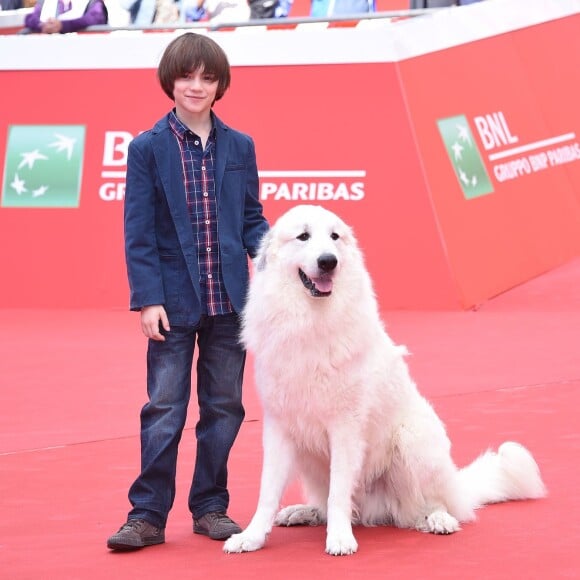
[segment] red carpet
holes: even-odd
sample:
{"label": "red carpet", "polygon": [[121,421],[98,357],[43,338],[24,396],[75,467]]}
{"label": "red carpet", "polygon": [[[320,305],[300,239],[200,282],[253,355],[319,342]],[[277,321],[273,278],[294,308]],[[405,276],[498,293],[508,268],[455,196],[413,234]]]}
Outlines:
{"label": "red carpet", "polygon": [[[489,447],[511,438],[526,444],[537,458],[550,493],[548,499],[488,506],[480,511],[478,520],[453,536],[441,537],[390,528],[356,529],[360,550],[355,556],[337,558],[324,555],[324,528],[274,529],[265,550],[252,554],[224,555],[220,543],[192,534],[186,498],[193,465],[195,409],[194,404],[181,447],[176,504],[167,523],[167,544],[128,554],[109,554],[104,541],[124,520],[128,506],[126,493],[138,469],[138,412],[144,400],[144,348],[136,315],[125,311],[0,310],[3,331],[0,337],[0,575],[8,580],[256,578],[375,578],[528,579],[577,578],[580,574],[580,469],[577,462],[580,457],[580,259],[494,299],[472,312],[388,312],[383,315],[392,338],[410,347],[409,365],[422,392],[430,399],[449,428],[455,461],[461,466]],[[231,460],[231,515],[245,526],[253,513],[257,498],[261,457],[261,411],[254,392],[250,364],[245,389],[247,416]],[[296,485],[287,492],[288,502],[299,498]]]}

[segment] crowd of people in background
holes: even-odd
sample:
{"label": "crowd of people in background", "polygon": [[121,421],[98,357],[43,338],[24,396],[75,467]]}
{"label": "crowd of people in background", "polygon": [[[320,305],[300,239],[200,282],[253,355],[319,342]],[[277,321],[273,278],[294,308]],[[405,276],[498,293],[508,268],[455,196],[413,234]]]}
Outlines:
{"label": "crowd of people in background", "polygon": [[456,5],[461,6],[472,4],[482,1],[483,0],[410,0],[410,8],[413,9],[440,8],[452,6]]}
{"label": "crowd of people in background", "polygon": [[[27,7],[34,7],[32,12],[26,15],[24,33],[60,33],[75,32],[94,25],[107,24],[114,26],[124,26],[128,24],[138,26],[173,24],[208,20],[214,23],[242,23],[251,20],[292,17],[291,11],[294,0],[26,0],[0,0],[1,10],[11,10]],[[310,0],[310,17],[330,17],[338,15],[371,13],[377,11],[376,0]],[[455,5],[459,6],[472,4],[483,0],[409,0],[409,9],[441,8]]]}

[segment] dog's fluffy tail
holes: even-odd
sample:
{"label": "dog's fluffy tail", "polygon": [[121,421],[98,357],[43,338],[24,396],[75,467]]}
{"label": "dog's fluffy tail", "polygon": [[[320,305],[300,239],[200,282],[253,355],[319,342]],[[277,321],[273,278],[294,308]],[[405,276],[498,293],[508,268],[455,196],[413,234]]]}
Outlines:
{"label": "dog's fluffy tail", "polygon": [[505,442],[499,447],[498,452],[487,451],[470,464],[458,472],[460,487],[469,498],[472,508],[475,509],[486,504],[513,500],[532,499],[544,497],[547,493],[546,488],[542,480],[538,465],[529,451],[520,444],[513,442]]}

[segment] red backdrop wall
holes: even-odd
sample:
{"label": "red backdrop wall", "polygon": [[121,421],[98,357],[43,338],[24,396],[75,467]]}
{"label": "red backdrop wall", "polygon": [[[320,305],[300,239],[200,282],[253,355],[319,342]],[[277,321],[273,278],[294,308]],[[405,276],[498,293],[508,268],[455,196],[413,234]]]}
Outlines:
{"label": "red backdrop wall", "polygon": [[[395,62],[382,62],[271,66],[234,66],[231,91],[216,106],[216,113],[231,125],[252,135],[256,143],[266,215],[272,220],[300,200],[289,195],[300,181],[319,193],[307,203],[320,203],[342,215],[354,228],[364,250],[382,308],[469,308],[578,255],[580,248],[580,159],[572,158],[508,179],[501,178],[500,165],[564,147],[579,152],[576,76],[580,66],[579,16],[556,20]],[[0,131],[0,158],[7,160],[10,128],[23,126],[80,125],[86,128],[79,208],[9,207],[5,202],[10,186],[6,160],[2,177],[4,191],[0,214],[1,299],[3,307],[128,307],[122,239],[123,147],[106,152],[114,140],[147,129],[172,106],[158,87],[154,68],[137,69],[0,71],[4,91]],[[465,119],[489,177],[491,192],[472,199],[465,196],[437,123],[457,116]],[[502,119],[505,131],[518,142],[486,148],[485,136],[478,131],[478,119]],[[316,171],[315,177],[291,176],[288,171]],[[558,136],[567,136],[565,143],[541,145]],[[352,30],[358,42],[365,36]],[[533,147],[518,154],[516,147]]]}

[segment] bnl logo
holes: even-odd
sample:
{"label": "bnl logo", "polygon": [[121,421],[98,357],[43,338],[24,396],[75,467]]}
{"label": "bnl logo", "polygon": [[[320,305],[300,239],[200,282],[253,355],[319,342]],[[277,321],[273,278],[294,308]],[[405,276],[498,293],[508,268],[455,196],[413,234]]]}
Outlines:
{"label": "bnl logo", "polygon": [[464,114],[436,121],[446,149],[465,198],[470,199],[491,193],[494,191],[478,147],[475,142],[467,120]]}
{"label": "bnl logo", "polygon": [[85,127],[78,125],[66,125],[62,126],[52,125],[10,126],[7,142],[1,207],[36,208],[40,207],[63,208],[75,208],[79,206],[84,151]]}

